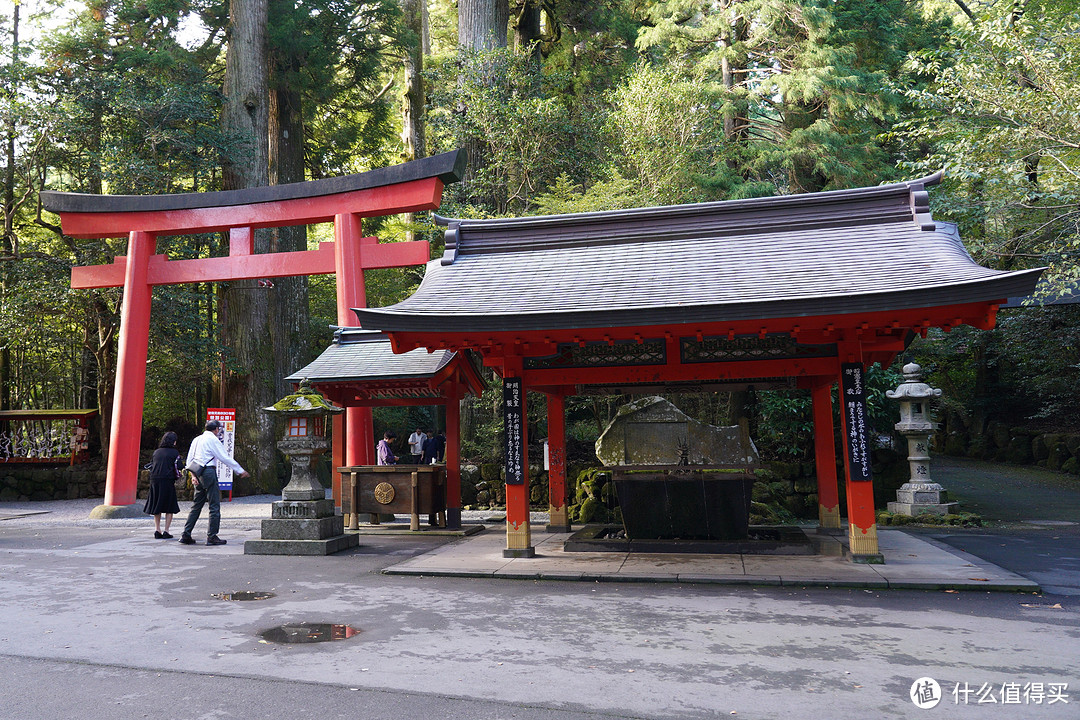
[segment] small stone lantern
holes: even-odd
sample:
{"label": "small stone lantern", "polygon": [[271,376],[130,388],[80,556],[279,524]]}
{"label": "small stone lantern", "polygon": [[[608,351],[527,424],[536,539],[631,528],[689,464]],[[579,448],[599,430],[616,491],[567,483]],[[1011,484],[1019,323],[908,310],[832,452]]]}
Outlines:
{"label": "small stone lantern", "polygon": [[941,395],[942,391],[922,382],[921,367],[914,363],[908,363],[902,369],[905,381],[894,391],[887,391],[886,396],[900,401],[900,422],[894,426],[908,441],[909,481],[897,490],[897,501],[888,503],[889,512],[911,516],[927,513],[941,515],[956,513],[958,503],[948,501],[947,492],[930,477],[929,450],[934,424],[930,419],[930,400]]}
{"label": "small stone lantern", "polygon": [[280,415],[286,419],[284,434],[277,446],[288,458],[292,466],[291,479],[282,492],[282,501],[273,503],[271,519],[262,520],[262,540],[250,540],[245,543],[245,554],[310,555],[325,555],[358,545],[358,536],[344,534],[344,517],[335,513],[334,500],[328,499],[314,469],[318,459],[329,447],[326,436],[326,418],[343,410],[332,405],[304,380],[297,391],[262,411],[272,415]]}
{"label": "small stone lantern", "polygon": [[333,406],[304,379],[296,393],[287,396],[270,407],[264,408],[263,412],[284,417],[286,422],[283,438],[276,445],[288,457],[292,467],[291,480],[282,492],[282,500],[324,500],[325,492],[314,471],[315,464],[321,454],[325,453],[329,446],[326,436],[326,419],[333,414],[341,413],[344,409]]}

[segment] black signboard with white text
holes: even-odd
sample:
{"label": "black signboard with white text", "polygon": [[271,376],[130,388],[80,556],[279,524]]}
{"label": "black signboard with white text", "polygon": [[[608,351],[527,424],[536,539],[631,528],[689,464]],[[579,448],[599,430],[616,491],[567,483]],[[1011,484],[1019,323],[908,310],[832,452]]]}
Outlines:
{"label": "black signboard with white text", "polygon": [[866,390],[864,369],[862,363],[843,363],[841,367],[841,400],[843,407],[849,465],[850,481],[863,482],[872,481],[871,451],[866,404]]}
{"label": "black signboard with white text", "polygon": [[506,377],[503,381],[505,445],[505,484],[510,485],[522,485],[525,481],[525,462],[523,402],[522,382],[520,377]]}

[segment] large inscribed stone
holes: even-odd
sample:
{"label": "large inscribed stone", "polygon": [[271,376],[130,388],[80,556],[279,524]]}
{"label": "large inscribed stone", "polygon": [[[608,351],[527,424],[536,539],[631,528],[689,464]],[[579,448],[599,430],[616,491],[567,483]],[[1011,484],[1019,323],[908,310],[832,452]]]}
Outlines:
{"label": "large inscribed stone", "polygon": [[694,420],[662,397],[652,396],[639,399],[623,406],[596,442],[596,455],[605,466],[636,465],[752,465],[759,461],[758,453],[751,439],[742,432],[740,426],[712,426]]}

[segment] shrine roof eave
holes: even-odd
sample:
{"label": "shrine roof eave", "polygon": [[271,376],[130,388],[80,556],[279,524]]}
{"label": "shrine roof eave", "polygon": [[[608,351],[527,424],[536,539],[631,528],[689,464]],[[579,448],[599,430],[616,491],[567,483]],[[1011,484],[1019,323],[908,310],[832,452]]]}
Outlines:
{"label": "shrine roof eave", "polygon": [[[546,330],[578,330],[608,328],[679,325],[698,323],[739,322],[785,318],[820,318],[834,324],[850,317],[852,326],[861,322],[861,314],[922,309],[939,319],[950,318],[950,307],[982,303],[989,307],[1002,303],[1007,298],[1030,293],[1045,268],[1039,269],[998,274],[970,281],[882,292],[809,297],[791,297],[786,299],[694,305],[676,305],[551,312],[500,312],[494,308],[484,312],[410,312],[405,303],[385,308],[353,308],[362,326],[388,333],[403,332],[431,334],[435,338],[441,333],[500,332],[538,332]],[[507,298],[506,307],[513,309],[513,298]]]}
{"label": "shrine roof eave", "polygon": [[483,383],[467,356],[448,350],[436,350],[432,352],[422,349],[397,354],[393,351],[390,340],[385,334],[353,327],[340,327],[335,330],[334,342],[311,363],[285,378],[289,382],[298,383],[305,379],[317,386],[328,385],[359,387],[384,387],[398,381],[404,386],[426,381],[439,385],[456,375],[460,380],[453,380],[464,387],[464,391],[479,394],[483,388]]}
{"label": "shrine roof eave", "polygon": [[334,195],[429,178],[439,178],[445,185],[459,181],[463,176],[467,161],[467,153],[463,150],[455,150],[440,155],[351,175],[295,183],[212,192],[157,195],[101,195],[81,193],[46,191],[40,194],[43,208],[53,213],[106,213],[172,211],[256,204]]}

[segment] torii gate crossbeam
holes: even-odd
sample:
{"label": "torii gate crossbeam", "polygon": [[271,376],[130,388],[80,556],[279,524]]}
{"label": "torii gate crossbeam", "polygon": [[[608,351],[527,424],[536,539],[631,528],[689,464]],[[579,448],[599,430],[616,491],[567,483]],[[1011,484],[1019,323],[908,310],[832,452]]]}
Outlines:
{"label": "torii gate crossbeam", "polygon": [[[339,325],[356,325],[350,308],[366,307],[363,270],[424,264],[431,258],[427,241],[380,244],[377,238],[361,236],[361,218],[439,208],[444,185],[461,179],[467,158],[461,150],[357,175],[284,185],[230,191],[157,196],[109,196],[48,192],[40,194],[44,209],[60,214],[63,231],[74,238],[128,237],[127,255],[105,265],[72,268],[72,288],[124,287],[104,506],[127,506],[136,500],[152,288],[156,285],[335,273],[337,284],[337,318]],[[330,222],[334,222],[334,243],[320,243],[318,250],[254,254],[254,229]],[[227,257],[173,260],[155,252],[157,236],[228,231],[231,249]],[[371,415],[369,408],[348,408],[345,420],[346,443],[341,463],[351,465],[370,464],[373,451]]]}

